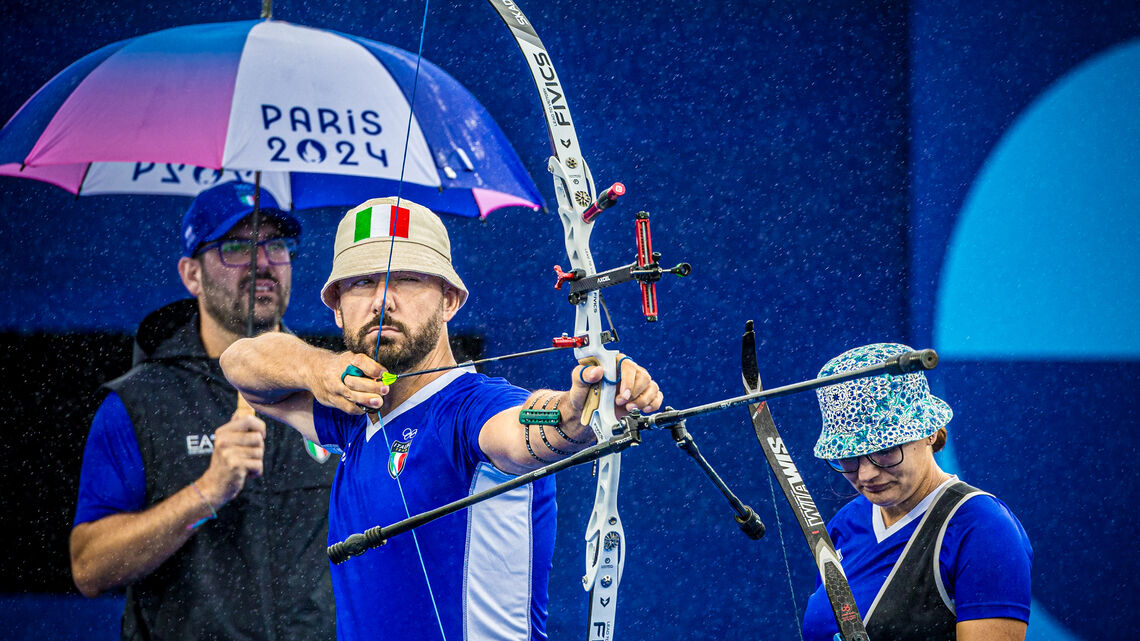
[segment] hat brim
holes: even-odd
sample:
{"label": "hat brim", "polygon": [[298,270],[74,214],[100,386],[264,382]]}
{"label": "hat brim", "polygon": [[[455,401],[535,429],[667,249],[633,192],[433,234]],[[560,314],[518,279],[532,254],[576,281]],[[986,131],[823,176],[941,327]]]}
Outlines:
{"label": "hat brim", "polygon": [[[267,221],[274,221],[278,226],[279,232],[286,237],[298,237],[301,233],[301,224],[294,216],[282,210],[269,208],[259,210],[259,225]],[[220,224],[206,237],[200,240],[200,244],[212,242],[221,238],[231,231],[236,225],[246,218],[252,215],[254,210],[250,209],[230,216]]]}
{"label": "hat brim", "polygon": [[953,415],[952,409],[945,401],[933,395],[929,395],[905,408],[896,424],[873,423],[861,425],[858,429],[844,433],[830,432],[825,428],[812,453],[819,459],[836,459],[860,456],[924,438],[947,426]]}
{"label": "hat brim", "polygon": [[321,291],[321,298],[325,305],[335,311],[338,297],[336,286],[338,282],[346,279],[378,273],[407,271],[440,277],[460,292],[460,308],[467,300],[468,290],[446,257],[425,245],[405,239],[386,237],[357,243],[347,248],[333,259],[333,270]]}

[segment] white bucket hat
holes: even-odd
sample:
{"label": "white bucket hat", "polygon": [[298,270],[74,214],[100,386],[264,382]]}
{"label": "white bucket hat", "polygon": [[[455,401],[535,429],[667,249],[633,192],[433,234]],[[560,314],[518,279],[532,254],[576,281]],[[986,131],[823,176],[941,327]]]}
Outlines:
{"label": "white bucket hat", "polygon": [[369,200],[348,211],[339,224],[334,245],[334,253],[331,272],[320,294],[324,304],[334,310],[337,297],[336,283],[344,279],[376,273],[406,271],[436,276],[446,281],[460,292],[460,308],[468,298],[468,291],[452,266],[449,239],[446,228],[438,216],[425,207],[405,199],[387,197]]}

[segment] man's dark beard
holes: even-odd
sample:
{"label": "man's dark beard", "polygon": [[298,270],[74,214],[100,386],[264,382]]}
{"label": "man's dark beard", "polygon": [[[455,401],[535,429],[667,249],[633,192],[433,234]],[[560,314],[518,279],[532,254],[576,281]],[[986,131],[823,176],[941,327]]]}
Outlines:
{"label": "man's dark beard", "polygon": [[[248,291],[243,293],[243,289],[250,281],[247,268],[245,276],[238,282],[237,293],[231,296],[209,275],[209,271],[203,266],[201,273],[203,289],[202,300],[208,314],[228,331],[234,334],[244,336],[248,328]],[[256,279],[268,279],[276,283],[278,293],[276,309],[270,318],[262,318],[255,314],[254,321],[254,336],[277,328],[288,304],[289,292],[287,288],[283,287],[279,280],[266,271],[256,274]]]}
{"label": "man's dark beard", "polygon": [[384,324],[396,328],[407,337],[407,344],[401,352],[396,350],[393,339],[381,336],[379,342],[379,353],[375,354],[377,343],[366,338],[368,331],[379,326],[380,319],[378,315],[354,334],[350,335],[348,331],[344,331],[344,341],[347,349],[355,353],[362,353],[370,355],[387,370],[395,374],[405,373],[422,362],[427,355],[435,348],[444,325],[443,314],[443,301],[418,333],[409,335],[405,324],[389,318],[384,318]]}

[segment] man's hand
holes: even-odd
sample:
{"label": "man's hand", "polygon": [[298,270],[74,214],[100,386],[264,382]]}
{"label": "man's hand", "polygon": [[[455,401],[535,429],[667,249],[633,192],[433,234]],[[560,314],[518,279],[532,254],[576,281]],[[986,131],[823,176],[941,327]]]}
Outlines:
{"label": "man's hand", "polygon": [[263,461],[266,431],[266,423],[249,411],[240,407],[229,421],[215,430],[214,448],[208,468],[198,482],[200,489],[215,510],[231,500],[243,489],[246,479],[260,477],[263,472]]}
{"label": "man's hand", "polygon": [[[383,396],[389,393],[389,386],[378,381],[385,371],[384,367],[364,354],[344,352],[328,359],[322,366],[320,373],[312,391],[317,401],[323,405],[335,408],[350,414],[359,414],[378,411],[383,404]],[[345,375],[348,366],[354,366],[362,372],[363,376]]]}
{"label": "man's hand", "polygon": [[[619,355],[619,382],[615,397],[615,414],[618,419],[622,418],[635,409],[645,413],[653,412],[660,408],[663,402],[663,395],[658,386],[646,370],[627,357]],[[603,367],[587,363],[574,368],[571,377],[572,386],[568,393],[570,407],[580,420],[588,425],[593,407],[588,405],[590,388],[601,381],[603,377]]]}
{"label": "man's hand", "polygon": [[[497,468],[512,474],[522,474],[580,451],[596,440],[589,424],[594,407],[590,405],[591,387],[602,380],[603,368],[592,363],[576,366],[571,375],[572,385],[569,391],[538,390],[532,393],[524,404],[501,412],[485,423],[479,435],[479,447]],[[618,355],[620,377],[615,396],[615,416],[620,419],[635,409],[646,413],[658,410],[663,402],[663,394],[647,371],[628,358]],[[557,410],[561,421],[558,425],[544,423],[529,425],[520,421],[524,409]]]}

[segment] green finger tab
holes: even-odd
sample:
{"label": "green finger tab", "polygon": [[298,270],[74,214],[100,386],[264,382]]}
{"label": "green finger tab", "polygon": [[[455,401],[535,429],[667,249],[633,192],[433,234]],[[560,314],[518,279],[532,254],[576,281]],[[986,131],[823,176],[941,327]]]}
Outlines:
{"label": "green finger tab", "polygon": [[360,377],[364,376],[364,372],[359,368],[353,365],[348,365],[342,374],[340,378],[342,384],[347,376]]}

